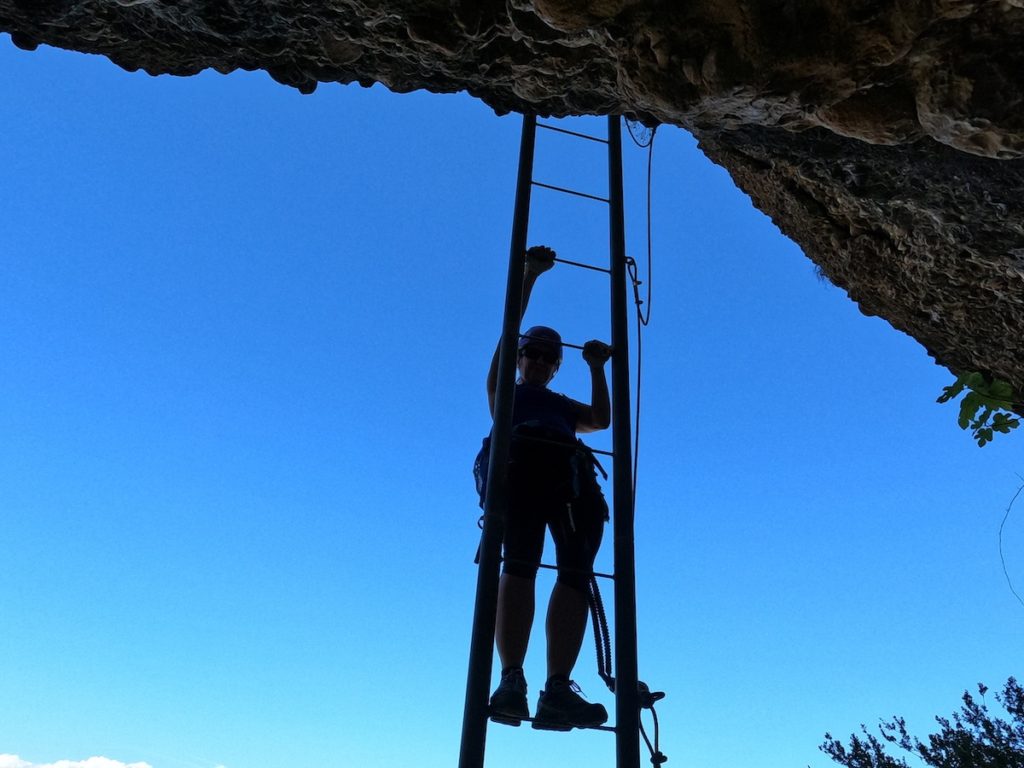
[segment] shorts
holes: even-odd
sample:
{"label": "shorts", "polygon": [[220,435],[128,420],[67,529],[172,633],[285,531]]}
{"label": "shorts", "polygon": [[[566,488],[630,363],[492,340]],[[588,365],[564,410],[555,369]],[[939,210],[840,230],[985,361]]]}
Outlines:
{"label": "shorts", "polygon": [[536,450],[532,447],[513,451],[513,459],[509,465],[509,501],[504,534],[504,573],[534,579],[542,557],[546,530],[550,530],[555,546],[555,559],[558,570],[557,581],[585,593],[592,574],[594,562],[602,540],[609,509],[591,468],[589,477],[572,459],[576,449],[553,448]]}

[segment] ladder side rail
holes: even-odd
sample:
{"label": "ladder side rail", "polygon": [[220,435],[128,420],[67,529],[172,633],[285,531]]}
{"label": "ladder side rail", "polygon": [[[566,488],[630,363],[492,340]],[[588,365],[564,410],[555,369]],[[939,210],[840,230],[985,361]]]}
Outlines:
{"label": "ladder side rail", "polygon": [[511,439],[513,401],[518,338],[522,316],[522,289],[527,241],[536,123],[535,115],[524,115],[523,122],[501,341],[499,351],[498,374],[490,449],[488,480],[485,499],[482,540],[478,573],[459,763],[459,768],[483,768],[484,762],[489,698],[494,651],[494,642],[501,549],[507,505],[507,469]]}
{"label": "ladder side rail", "polygon": [[608,137],[610,220],[611,309],[612,321],[612,416],[614,461],[613,470],[614,485],[613,500],[614,549],[615,667],[616,689],[616,768],[640,768],[640,713],[638,683],[634,520],[632,488],[631,409],[629,383],[628,318],[623,186],[621,151],[621,118],[611,115],[608,119]]}

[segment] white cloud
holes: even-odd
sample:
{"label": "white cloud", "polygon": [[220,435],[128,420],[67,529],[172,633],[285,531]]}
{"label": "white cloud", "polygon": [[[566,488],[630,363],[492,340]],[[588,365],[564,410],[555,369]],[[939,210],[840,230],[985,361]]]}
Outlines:
{"label": "white cloud", "polygon": [[23,760],[16,755],[6,754],[0,754],[0,768],[153,768],[149,763],[143,762],[126,763],[105,757],[99,756],[90,757],[84,760],[59,760],[52,763],[38,764]]}

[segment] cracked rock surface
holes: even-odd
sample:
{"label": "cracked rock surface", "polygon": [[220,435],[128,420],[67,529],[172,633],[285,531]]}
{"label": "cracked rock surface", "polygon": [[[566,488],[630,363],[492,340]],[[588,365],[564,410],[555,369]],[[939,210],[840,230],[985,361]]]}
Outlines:
{"label": "cracked rock surface", "polygon": [[678,125],[694,133],[708,157],[728,169],[736,183],[866,313],[881,316],[922,343],[938,362],[958,372],[981,371],[1005,380],[1024,393],[1024,171],[1024,0],[378,0],[0,0],[0,27],[23,49],[45,44],[107,56],[125,69],[190,76],[209,67],[225,74],[239,68],[265,70],[279,82],[309,92],[320,83],[381,83],[395,91],[468,92],[498,111],[533,111],[542,115],[625,114],[644,121]]}

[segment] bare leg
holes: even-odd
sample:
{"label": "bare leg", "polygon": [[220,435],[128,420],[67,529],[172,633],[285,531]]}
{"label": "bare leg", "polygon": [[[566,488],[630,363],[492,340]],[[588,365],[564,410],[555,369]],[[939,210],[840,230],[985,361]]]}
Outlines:
{"label": "bare leg", "polygon": [[570,677],[580,651],[587,624],[588,608],[587,600],[585,594],[556,581],[549,603],[546,621],[547,651],[547,668],[548,678],[554,675],[562,675]]}
{"label": "bare leg", "polygon": [[535,611],[535,580],[509,574],[502,573],[499,584],[497,614],[495,633],[498,653],[503,669],[522,667],[527,649]]}

